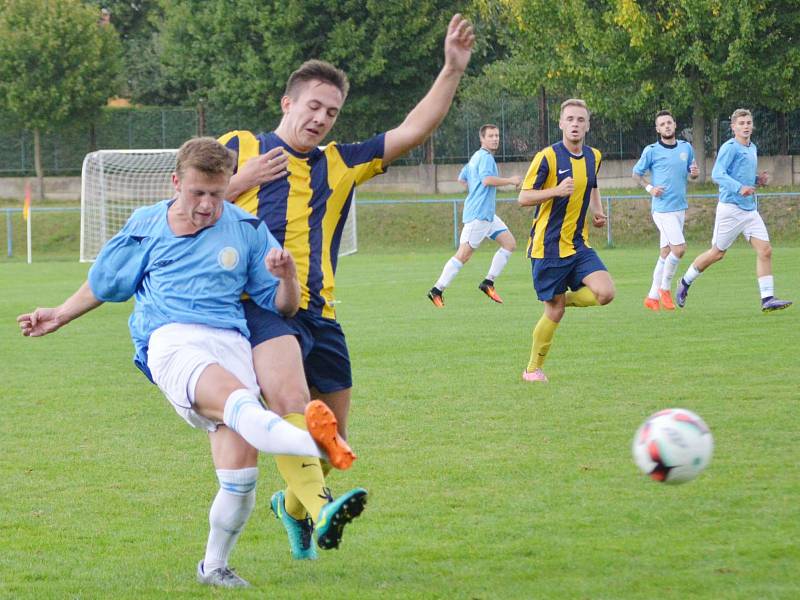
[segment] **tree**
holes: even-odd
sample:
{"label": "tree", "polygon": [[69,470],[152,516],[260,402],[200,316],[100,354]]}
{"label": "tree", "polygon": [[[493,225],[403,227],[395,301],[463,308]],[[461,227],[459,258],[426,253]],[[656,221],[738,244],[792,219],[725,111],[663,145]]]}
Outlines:
{"label": "tree", "polygon": [[163,58],[173,79],[193,104],[202,97],[218,111],[223,110],[245,123],[258,122],[261,127],[273,127],[280,116],[279,101],[289,74],[306,59],[317,58],[330,61],[347,72],[351,82],[351,92],[336,130],[346,141],[369,135],[397,124],[426,91],[443,63],[442,43],[447,23],[457,4],[454,0],[405,0],[387,3],[374,0],[239,0],[235,9],[225,0],[181,0],[165,5]]}
{"label": "tree", "polygon": [[77,0],[0,0],[0,107],[23,127],[34,132],[34,158],[40,198],[43,196],[43,175],[41,163],[40,131],[52,131],[74,119],[90,120],[96,116],[114,90],[119,72],[119,41],[113,27],[99,27],[97,10]]}
{"label": "tree", "polygon": [[775,110],[797,108],[800,102],[800,51],[797,47],[799,20],[797,2],[788,0],[500,0],[517,19],[519,40],[513,47],[513,57],[503,66],[495,63],[489,71],[516,72],[517,80],[539,81],[587,99],[592,109],[618,124],[643,113],[655,113],[660,107],[691,115],[694,147],[703,178],[705,174],[705,124],[738,105],[756,102]]}

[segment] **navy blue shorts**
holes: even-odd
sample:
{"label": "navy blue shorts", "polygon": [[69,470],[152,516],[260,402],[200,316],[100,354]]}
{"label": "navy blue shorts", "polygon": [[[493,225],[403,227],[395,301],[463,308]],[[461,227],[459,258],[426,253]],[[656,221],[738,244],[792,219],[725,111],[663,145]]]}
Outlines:
{"label": "navy blue shorts", "polygon": [[329,393],[353,387],[350,360],[344,334],[339,324],[334,320],[310,313],[302,309],[292,318],[286,319],[271,311],[262,308],[250,300],[245,300],[243,304],[250,334],[250,344],[254,347],[267,340],[286,335],[294,335],[298,340],[302,352],[306,377],[308,385],[323,393]]}
{"label": "navy blue shorts", "polygon": [[587,276],[597,271],[608,271],[595,251],[590,248],[586,248],[567,258],[531,258],[533,285],[539,301],[549,301],[558,295],[566,293],[567,289],[575,291],[583,286],[582,280]]}

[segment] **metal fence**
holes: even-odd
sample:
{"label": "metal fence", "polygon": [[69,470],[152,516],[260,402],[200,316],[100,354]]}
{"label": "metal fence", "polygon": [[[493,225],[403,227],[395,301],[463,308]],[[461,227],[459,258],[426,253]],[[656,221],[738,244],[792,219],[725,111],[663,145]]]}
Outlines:
{"label": "metal fence", "polygon": [[[253,118],[227,114],[212,107],[205,107],[201,115],[195,108],[105,108],[96,123],[80,122],[41,135],[43,170],[50,175],[79,175],[83,158],[88,152],[98,149],[143,149],[174,148],[190,137],[202,133],[215,136],[234,129],[261,131],[275,127],[275,122],[257,123]],[[463,102],[453,108],[434,136],[434,162],[463,164],[479,146],[478,129],[484,123],[496,123],[501,129],[501,144],[496,156],[502,161],[527,161],[538,149],[539,108],[537,98],[503,96],[489,100]],[[657,140],[651,115],[645,115],[622,126],[611,122],[596,114],[586,141],[601,150],[606,159],[638,158],[643,147]],[[34,173],[33,134],[14,127],[13,123],[0,121],[0,176],[29,176]],[[783,147],[791,154],[800,154],[800,139],[789,134],[800,127],[800,112],[785,115],[784,129],[778,129],[778,119],[769,111],[755,111],[756,128],[754,139],[762,155],[778,154]],[[557,123],[559,103],[553,98],[548,103],[546,141],[551,143],[561,138]],[[730,137],[729,122],[710,120],[704,135],[708,152],[712,150],[711,123],[716,123],[719,144]],[[330,137],[344,142],[359,140],[349,129],[346,115],[337,124]],[[691,141],[692,133],[688,116],[678,114],[679,136]],[[418,164],[424,161],[422,148],[417,148],[398,162],[402,164]]]}

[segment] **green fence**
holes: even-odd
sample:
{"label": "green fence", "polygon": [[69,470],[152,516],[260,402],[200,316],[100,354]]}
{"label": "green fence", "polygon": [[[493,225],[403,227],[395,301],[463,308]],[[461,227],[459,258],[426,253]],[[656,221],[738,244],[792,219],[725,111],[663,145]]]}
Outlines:
{"label": "green fence", "polygon": [[[41,135],[43,170],[50,175],[79,175],[85,153],[98,149],[130,149],[175,148],[188,138],[201,132],[215,136],[234,129],[261,131],[275,127],[275,122],[259,123],[206,106],[202,118],[195,108],[105,108],[96,123],[78,122]],[[496,157],[502,161],[528,161],[538,148],[539,107],[536,98],[502,97],[495,99],[463,103],[453,108],[434,136],[434,162],[463,164],[479,146],[478,129],[484,123],[495,123],[501,128],[501,144]],[[602,115],[594,115],[587,142],[601,150],[606,159],[638,158],[643,147],[656,139],[651,117],[644,115],[622,127],[603,119]],[[0,176],[28,176],[34,174],[33,133],[17,129],[12,122],[0,121]],[[766,111],[755,111],[756,128],[754,139],[762,155],[779,154],[783,148],[790,154],[800,154],[800,139],[788,134],[800,127],[800,112],[786,115],[784,128],[779,128],[775,115]],[[555,99],[548,102],[546,140],[551,143],[561,138],[557,121],[559,104]],[[347,142],[358,139],[348,129],[346,113],[332,132],[331,139]],[[691,142],[692,133],[688,116],[678,115],[679,136]],[[402,165],[423,163],[423,149],[417,148],[398,162]],[[730,137],[729,122],[722,119],[717,122],[719,143]],[[711,121],[704,134],[707,150],[712,151]]]}

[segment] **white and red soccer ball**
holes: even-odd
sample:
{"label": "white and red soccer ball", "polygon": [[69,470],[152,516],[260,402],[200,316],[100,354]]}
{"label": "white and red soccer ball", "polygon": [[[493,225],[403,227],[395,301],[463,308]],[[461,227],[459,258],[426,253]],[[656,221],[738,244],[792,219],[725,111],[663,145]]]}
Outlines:
{"label": "white and red soccer ball", "polygon": [[697,414],[685,409],[666,409],[651,415],[637,430],[632,446],[634,460],[641,471],[656,481],[671,484],[685,483],[694,479],[705,469],[710,462],[713,450],[713,437],[707,425]]}

